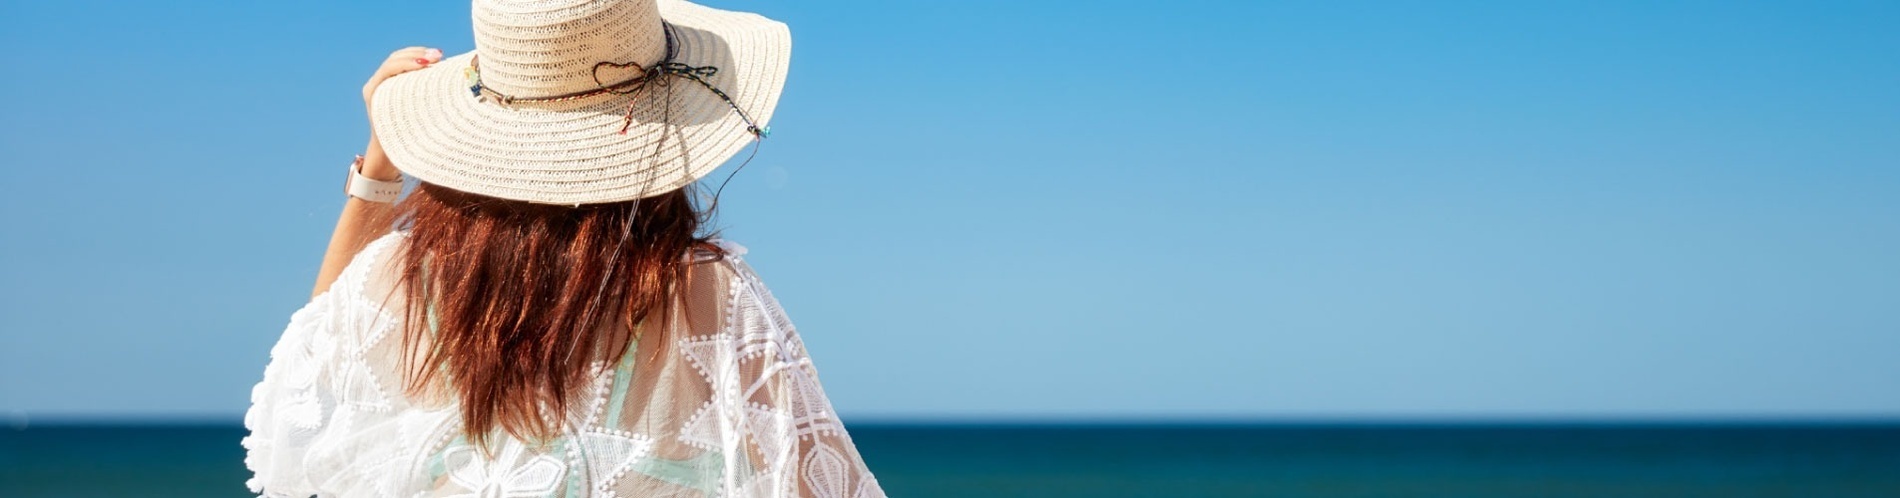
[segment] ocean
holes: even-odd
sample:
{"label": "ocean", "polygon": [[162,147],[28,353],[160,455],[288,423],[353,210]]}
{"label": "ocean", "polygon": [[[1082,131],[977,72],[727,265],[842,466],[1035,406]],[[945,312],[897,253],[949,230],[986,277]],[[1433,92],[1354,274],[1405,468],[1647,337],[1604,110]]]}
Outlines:
{"label": "ocean", "polygon": [[[1900,422],[1890,423],[1740,423],[1594,424],[1517,423],[1319,424],[853,424],[848,427],[867,463],[891,497],[911,497],[1900,497]],[[20,429],[0,428],[0,497],[246,497],[239,425],[35,425]]]}

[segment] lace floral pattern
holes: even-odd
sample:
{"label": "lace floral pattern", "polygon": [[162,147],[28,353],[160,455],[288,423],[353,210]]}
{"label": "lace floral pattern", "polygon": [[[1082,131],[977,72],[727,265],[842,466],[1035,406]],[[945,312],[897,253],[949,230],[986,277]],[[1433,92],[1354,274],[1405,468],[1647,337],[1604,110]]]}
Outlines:
{"label": "lace floral pattern", "polygon": [[330,289],[293,314],[252,394],[252,406],[246,415],[245,462],[255,475],[246,483],[252,491],[271,497],[345,496],[352,497],[806,497],[870,498],[884,496],[833,410],[797,333],[775,299],[743,259],[744,247],[719,240],[727,258],[704,258],[685,287],[688,303],[665,332],[639,342],[621,363],[596,362],[597,379],[568,420],[563,437],[532,443],[502,437],[486,452],[465,442],[454,404],[416,401],[404,396],[398,368],[401,294],[394,292],[388,257],[403,238],[399,231],[365,247]]}

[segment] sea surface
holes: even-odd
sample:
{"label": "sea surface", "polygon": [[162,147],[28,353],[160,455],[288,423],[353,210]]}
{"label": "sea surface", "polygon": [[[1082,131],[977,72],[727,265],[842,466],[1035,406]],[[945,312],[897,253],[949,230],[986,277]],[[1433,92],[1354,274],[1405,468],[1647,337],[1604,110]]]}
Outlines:
{"label": "sea surface", "polygon": [[[853,424],[848,427],[872,471],[893,497],[1666,497],[1900,497],[1900,422],[1884,423],[1765,423],[1569,424],[1540,423],[1334,424]],[[0,429],[0,497],[246,497],[239,425],[43,425]]]}

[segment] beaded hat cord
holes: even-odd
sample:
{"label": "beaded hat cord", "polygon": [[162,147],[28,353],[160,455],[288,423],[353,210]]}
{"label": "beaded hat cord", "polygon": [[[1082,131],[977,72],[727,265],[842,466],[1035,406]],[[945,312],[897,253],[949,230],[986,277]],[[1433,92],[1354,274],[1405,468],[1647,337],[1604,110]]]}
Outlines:
{"label": "beaded hat cord", "polygon": [[[639,95],[651,85],[668,86],[670,80],[667,76],[683,78],[697,83],[721,99],[747,124],[746,132],[762,140],[770,135],[770,126],[759,127],[751,118],[728,94],[705,79],[717,74],[718,68],[714,66],[695,66],[673,61],[677,51],[672,24],[663,22],[667,46],[665,59],[651,67],[646,67],[636,62],[599,62],[591,70],[597,89],[545,97],[524,97],[509,95],[485,86],[481,81],[479,67],[479,55],[470,58],[470,65],[463,70],[472,95],[479,100],[507,105],[518,103],[547,103],[571,101],[606,94]],[[603,67],[634,68],[639,74],[633,78],[617,83],[607,84],[600,81],[599,74]],[[622,126],[617,133],[625,135],[632,124],[639,99],[635,99],[628,104]]]}

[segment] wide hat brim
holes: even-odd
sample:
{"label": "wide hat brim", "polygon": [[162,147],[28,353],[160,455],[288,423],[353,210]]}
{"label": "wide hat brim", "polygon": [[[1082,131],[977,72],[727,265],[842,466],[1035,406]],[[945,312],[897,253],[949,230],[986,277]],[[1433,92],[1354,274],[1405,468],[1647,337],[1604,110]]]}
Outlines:
{"label": "wide hat brim", "polygon": [[[372,126],[386,154],[399,169],[419,180],[461,191],[506,199],[546,204],[592,204],[638,199],[677,190],[708,174],[757,139],[739,113],[713,91],[681,77],[630,95],[603,95],[560,103],[508,104],[481,101],[472,94],[464,72],[475,53],[469,51],[385,80],[374,92],[370,113]],[[660,16],[671,26],[676,48],[674,62],[718,68],[706,81],[722,91],[760,128],[768,124],[788,74],[790,30],[782,23],[755,14],[715,9],[680,0],[659,0]],[[631,107],[634,121],[625,125]]]}

